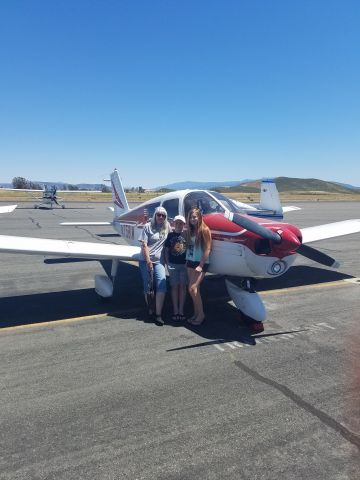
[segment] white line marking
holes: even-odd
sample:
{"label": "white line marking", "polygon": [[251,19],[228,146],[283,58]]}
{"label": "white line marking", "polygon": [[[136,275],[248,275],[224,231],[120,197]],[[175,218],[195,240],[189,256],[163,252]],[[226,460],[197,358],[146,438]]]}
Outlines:
{"label": "white line marking", "polygon": [[230,348],[235,349],[237,348],[231,343],[226,342],[225,344],[229,346]]}
{"label": "white line marking", "polygon": [[214,348],[215,347],[222,352],[223,352],[226,350],[217,344],[214,344]]}
{"label": "white line marking", "polygon": [[321,322],[317,324],[333,330],[336,330],[336,328],[329,325],[325,322]]}

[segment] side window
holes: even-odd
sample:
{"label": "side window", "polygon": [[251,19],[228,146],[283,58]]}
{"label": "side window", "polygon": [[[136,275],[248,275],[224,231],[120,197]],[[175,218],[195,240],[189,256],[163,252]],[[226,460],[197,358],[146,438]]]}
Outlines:
{"label": "side window", "polygon": [[168,215],[168,220],[173,220],[174,217],[179,214],[179,201],[176,197],[176,199],[172,199],[164,201],[162,205],[166,210]]}
{"label": "side window", "polygon": [[144,211],[145,215],[148,219],[149,220],[151,219],[154,213],[156,208],[159,206],[160,206],[160,202],[157,202],[149,204],[145,206],[144,207]]}

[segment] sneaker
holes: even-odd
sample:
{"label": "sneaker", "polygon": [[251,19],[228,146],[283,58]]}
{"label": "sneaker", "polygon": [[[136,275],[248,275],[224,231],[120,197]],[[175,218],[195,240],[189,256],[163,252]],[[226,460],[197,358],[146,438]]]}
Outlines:
{"label": "sneaker", "polygon": [[164,321],[161,315],[156,315],[155,320],[155,324],[159,325],[160,326],[164,325]]}

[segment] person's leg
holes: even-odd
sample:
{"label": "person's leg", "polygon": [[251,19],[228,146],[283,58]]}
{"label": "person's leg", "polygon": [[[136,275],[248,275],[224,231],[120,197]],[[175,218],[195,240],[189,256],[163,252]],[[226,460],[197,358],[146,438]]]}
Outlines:
{"label": "person's leg", "polygon": [[174,320],[178,319],[176,318],[179,313],[179,298],[178,279],[177,281],[178,273],[175,265],[169,264],[168,267],[170,281],[173,310],[173,320]]}
{"label": "person's leg", "polygon": [[203,310],[203,306],[201,297],[200,292],[200,284],[206,274],[203,272],[198,272],[194,269],[188,267],[189,288],[189,292],[191,297],[193,301],[194,309],[194,315],[188,320],[190,323],[199,325],[204,320],[205,316]]}
{"label": "person's leg", "polygon": [[181,265],[180,269],[179,270],[179,291],[178,295],[179,299],[179,308],[178,312],[179,314],[182,318],[180,319],[184,320],[184,307],[186,298],[187,286],[187,274],[185,265]]}
{"label": "person's leg", "polygon": [[192,268],[187,268],[188,280],[188,290],[193,303],[194,312],[192,316],[189,319],[190,322],[194,319],[196,318],[198,312],[196,311],[197,306],[195,298],[196,292],[196,284],[195,286],[196,280],[196,273],[194,269]]}
{"label": "person's leg", "polygon": [[147,298],[149,284],[150,276],[147,266],[146,262],[144,261],[139,261],[139,267],[141,274],[143,282],[143,286],[145,302],[147,306],[148,310],[148,313],[151,315],[153,312],[149,309],[148,300],[148,296]]}
{"label": "person's leg", "polygon": [[179,295],[178,293],[179,299],[179,314],[182,318],[184,315],[184,308],[186,296],[186,285],[184,284],[180,284],[179,287]]}
{"label": "person's leg", "polygon": [[171,292],[173,308],[173,315],[174,317],[179,314],[179,285],[173,285],[171,288]]}
{"label": "person's leg", "polygon": [[196,281],[196,285],[195,296],[194,295],[196,306],[196,310],[197,314],[193,321],[193,324],[195,324],[199,325],[203,321],[205,317],[203,309],[203,304],[200,291],[200,284],[202,281],[204,277],[204,273],[203,272],[197,273],[198,273]]}
{"label": "person's leg", "polygon": [[154,264],[154,271],[156,286],[156,316],[159,322],[164,323],[161,317],[166,291],[166,277],[165,266],[160,263],[158,264]]}

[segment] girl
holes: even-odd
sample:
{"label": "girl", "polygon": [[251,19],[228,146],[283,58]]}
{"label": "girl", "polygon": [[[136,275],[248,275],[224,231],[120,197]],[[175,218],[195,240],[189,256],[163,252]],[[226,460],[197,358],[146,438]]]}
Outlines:
{"label": "girl", "polygon": [[200,293],[200,285],[208,268],[209,262],[209,257],[211,249],[211,231],[203,221],[202,212],[196,207],[190,209],[187,220],[187,252],[186,254],[188,278],[189,282],[188,289],[193,302],[194,310],[194,315],[187,321],[193,325],[199,325],[204,321],[205,317],[203,309],[203,305]]}

